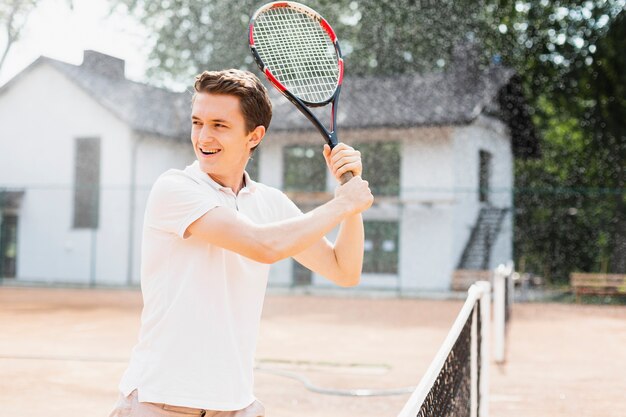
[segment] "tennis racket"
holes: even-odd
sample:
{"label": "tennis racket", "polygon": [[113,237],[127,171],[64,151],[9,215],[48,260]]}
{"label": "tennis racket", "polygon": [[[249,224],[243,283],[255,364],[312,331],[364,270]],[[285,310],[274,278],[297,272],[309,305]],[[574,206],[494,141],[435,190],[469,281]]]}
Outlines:
{"label": "tennis racket", "polygon": [[[280,1],[267,4],[261,7],[253,14],[249,26],[249,46],[256,63],[272,85],[296,106],[318,129],[332,150],[338,143],[336,123],[337,106],[343,78],[344,65],[337,37],[328,22],[314,10],[299,3],[287,1]],[[331,108],[329,129],[325,127],[309,109],[330,104]],[[354,176],[352,172],[346,172],[341,177],[342,185]]]}

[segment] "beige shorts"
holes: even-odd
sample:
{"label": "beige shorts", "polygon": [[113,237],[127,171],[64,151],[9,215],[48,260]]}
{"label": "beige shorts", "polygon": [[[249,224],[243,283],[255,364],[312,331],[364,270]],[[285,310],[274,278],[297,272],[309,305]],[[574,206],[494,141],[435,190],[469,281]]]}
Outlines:
{"label": "beige shorts", "polygon": [[211,417],[264,417],[265,413],[264,406],[257,400],[247,407],[241,410],[233,411],[215,411],[169,405],[156,403],[140,402],[138,400],[137,389],[126,397],[121,393],[115,408],[108,417],[179,417],[188,416]]}

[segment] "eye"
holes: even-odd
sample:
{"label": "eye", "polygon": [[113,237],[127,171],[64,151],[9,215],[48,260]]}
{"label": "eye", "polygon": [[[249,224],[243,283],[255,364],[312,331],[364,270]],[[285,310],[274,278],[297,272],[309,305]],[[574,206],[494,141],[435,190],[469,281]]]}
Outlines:
{"label": "eye", "polygon": [[196,125],[200,125],[200,122],[195,120],[191,122],[193,123],[191,124]]}

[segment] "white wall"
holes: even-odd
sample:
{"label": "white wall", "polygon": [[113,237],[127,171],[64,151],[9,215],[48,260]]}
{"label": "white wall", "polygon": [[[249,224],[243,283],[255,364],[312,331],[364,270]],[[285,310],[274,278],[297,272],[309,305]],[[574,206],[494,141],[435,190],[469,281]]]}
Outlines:
{"label": "white wall", "polygon": [[506,262],[513,259],[513,214],[511,209],[506,214],[501,227],[500,233],[497,238],[492,249],[490,260],[489,269],[495,269],[498,265],[502,263],[506,264]]}
{"label": "white wall", "polygon": [[283,170],[282,149],[284,145],[284,138],[282,141],[280,136],[279,136],[269,134],[262,142],[258,149],[257,157],[259,158],[259,181],[269,186],[281,189],[283,182]]}
{"label": "white wall", "polygon": [[402,192],[401,197],[407,204],[424,203],[434,203],[451,204],[453,200],[454,170],[453,165],[452,144],[450,136],[451,128],[424,128],[422,129],[411,129],[407,131],[403,140],[401,182]]}
{"label": "white wall", "polygon": [[128,194],[124,188],[128,183],[129,149],[130,132],[127,126],[99,105],[82,90],[46,63],[24,74],[0,96],[0,185],[20,188],[26,191],[18,222],[18,279],[40,281],[89,282],[91,270],[92,231],[72,229],[75,139],[82,137],[99,137],[101,141],[101,168],[100,225],[95,243],[96,253],[96,277],[98,281],[114,282],[123,277],[123,267],[126,263],[126,242],[127,217],[119,216],[128,205]]}
{"label": "white wall", "polygon": [[451,271],[452,233],[452,209],[454,202],[453,186],[454,176],[452,145],[449,128],[423,128],[409,130],[406,137],[403,141],[402,156],[401,185],[402,189],[401,198],[403,206],[401,219],[400,270],[401,289],[406,290],[444,290]]}
{"label": "white wall", "polygon": [[400,261],[400,274],[401,286],[402,290],[417,291],[421,290],[434,291],[443,291],[448,289],[448,278],[452,270],[451,258],[452,250],[452,207],[448,205],[413,205],[404,209],[401,226]]}
{"label": "white wall", "polygon": [[[456,127],[453,132],[452,137],[453,142],[455,195],[456,204],[454,212],[453,237],[454,247],[452,255],[455,265],[459,262],[461,256],[477,218],[481,205],[478,194],[479,184],[479,151],[484,150],[490,152],[492,157],[489,200],[493,206],[500,208],[512,208],[513,168],[513,158],[510,138],[506,127],[501,121],[481,115],[472,125]],[[492,252],[491,261],[493,265],[512,258],[512,218],[509,212],[506,218]]]}
{"label": "white wall", "polygon": [[126,215],[130,219],[130,209],[134,212],[132,219],[132,236],[127,232],[127,241],[133,241],[132,254],[128,256],[131,261],[124,275],[124,283],[140,284],[141,245],[144,216],[148,196],[153,184],[160,175],[170,169],[183,169],[196,160],[190,138],[181,138],[175,141],[171,139],[159,138],[151,136],[134,134],[131,146],[131,163],[135,163],[134,181],[129,174],[129,184],[133,181],[135,185],[134,202],[134,208],[129,208]]}

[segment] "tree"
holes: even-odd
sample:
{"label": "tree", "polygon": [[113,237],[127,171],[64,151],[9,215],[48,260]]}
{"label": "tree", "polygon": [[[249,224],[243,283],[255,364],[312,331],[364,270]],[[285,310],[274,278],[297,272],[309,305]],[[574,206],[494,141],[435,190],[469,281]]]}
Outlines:
{"label": "tree", "polygon": [[152,32],[150,41],[152,45],[150,56],[151,66],[148,71],[148,76],[157,83],[182,82],[189,85],[189,80],[203,70],[219,69],[232,67],[239,68],[250,68],[253,60],[248,52],[246,34],[250,11],[254,9],[256,1],[246,0],[234,2],[222,0],[205,1],[179,0],[145,1],[141,0],[113,0],[114,8],[126,8],[145,26]]}
{"label": "tree", "polygon": [[[555,280],[564,280],[572,270],[605,270],[626,272],[625,172],[626,164],[624,66],[625,35],[623,30],[626,0],[438,0],[312,0],[306,2],[329,20],[338,34],[346,60],[346,70],[349,75],[386,75],[430,71],[444,71],[457,65],[453,56],[464,55],[463,45],[480,45],[477,65],[486,66],[501,63],[516,70],[542,143],[542,159],[516,161],[516,259],[524,261],[533,271]],[[250,13],[264,2],[247,0],[236,2],[217,0],[206,2],[187,0],[114,0],[117,7],[127,7],[154,33],[151,76],[156,80],[187,81],[200,70],[233,67],[252,69],[254,65],[248,51],[245,36]]]}
{"label": "tree", "polygon": [[626,14],[618,12],[600,33],[589,40],[589,54],[568,57],[569,64],[558,72],[557,88],[547,88],[541,92],[535,106],[537,123],[544,137],[542,160],[517,161],[517,184],[521,191],[517,193],[516,204],[521,211],[517,223],[516,244],[518,255],[526,261],[531,269],[555,280],[566,280],[570,272],[575,270],[626,273],[626,188],[625,183],[626,151],[626,60],[622,52],[626,45]]}
{"label": "tree", "polygon": [[0,3],[0,24],[2,27],[6,41],[1,53],[0,60],[0,72],[12,46],[17,42],[30,14],[37,4],[39,0],[10,0]]}
{"label": "tree", "polygon": [[596,151],[602,162],[603,169],[597,173],[599,182],[616,190],[613,195],[614,215],[610,220],[611,271],[619,273],[626,273],[626,61],[624,54],[626,39],[626,13],[622,13],[614,23],[606,36],[598,42],[598,52],[593,63],[581,78],[585,98],[593,102],[596,106],[585,106],[585,123],[581,126],[592,136]]}
{"label": "tree", "polygon": [[[550,86],[554,74],[567,66],[574,56],[587,56],[594,39],[604,32],[610,21],[624,6],[624,0],[562,1],[535,0],[526,2],[517,0],[440,0],[436,2],[429,0],[313,0],[305,2],[329,20],[339,36],[350,74],[391,75],[437,69],[449,65],[454,47],[466,40],[475,40],[483,46],[483,63],[488,64],[498,58],[524,75],[537,68],[544,74],[529,85]],[[114,7],[126,8],[153,33],[150,76],[154,79],[173,79],[181,81],[205,68],[212,69],[231,67],[251,69],[254,65],[247,48],[247,27],[251,13],[264,2],[256,0],[233,2],[222,0],[201,1],[195,0],[113,0]]]}
{"label": "tree", "polygon": [[[42,0],[7,0],[0,3],[0,27],[4,35],[5,42],[0,53],[0,72],[11,49],[15,43],[19,41],[23,30],[27,23],[31,13]],[[71,10],[73,7],[73,0],[65,0]]]}

